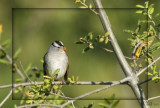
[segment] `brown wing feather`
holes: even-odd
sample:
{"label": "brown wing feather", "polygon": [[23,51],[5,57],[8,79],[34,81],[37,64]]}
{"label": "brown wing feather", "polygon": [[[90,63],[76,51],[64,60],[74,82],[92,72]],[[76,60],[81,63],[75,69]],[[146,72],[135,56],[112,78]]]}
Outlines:
{"label": "brown wing feather", "polygon": [[68,64],[65,75],[64,76],[64,80],[67,81],[68,77],[69,64]]}

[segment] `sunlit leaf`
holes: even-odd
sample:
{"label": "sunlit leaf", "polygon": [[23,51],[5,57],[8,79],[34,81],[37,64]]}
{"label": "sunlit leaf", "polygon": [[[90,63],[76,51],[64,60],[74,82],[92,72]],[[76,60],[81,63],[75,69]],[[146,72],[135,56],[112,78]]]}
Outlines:
{"label": "sunlit leaf", "polygon": [[9,62],[8,61],[4,59],[0,59],[0,63],[5,64],[9,64]]}
{"label": "sunlit leaf", "polygon": [[21,53],[22,49],[23,48],[18,48],[16,52],[14,53],[13,57],[14,59],[18,57],[17,56]]}
{"label": "sunlit leaf", "polygon": [[137,8],[146,8],[142,5],[136,5]]}

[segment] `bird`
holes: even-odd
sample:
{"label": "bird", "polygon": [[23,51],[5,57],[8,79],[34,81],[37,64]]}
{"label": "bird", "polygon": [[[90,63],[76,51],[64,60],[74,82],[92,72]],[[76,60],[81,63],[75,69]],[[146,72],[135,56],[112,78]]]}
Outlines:
{"label": "bird", "polygon": [[48,74],[51,73],[48,71],[51,71],[52,75],[53,75],[56,70],[59,69],[59,72],[57,74],[55,79],[53,80],[58,80],[63,77],[64,77],[64,80],[67,81],[68,75],[69,64],[68,57],[65,51],[66,49],[66,48],[62,42],[60,41],[55,41],[49,46],[48,50],[44,56],[43,59],[44,63],[43,61],[43,72],[45,76],[52,76]]}

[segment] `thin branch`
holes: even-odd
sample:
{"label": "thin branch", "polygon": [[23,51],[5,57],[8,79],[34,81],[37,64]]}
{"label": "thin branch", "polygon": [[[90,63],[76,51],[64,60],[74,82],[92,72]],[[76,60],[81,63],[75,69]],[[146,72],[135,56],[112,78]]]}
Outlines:
{"label": "thin branch", "polygon": [[94,13],[97,15],[99,14],[93,9],[88,7],[90,6],[87,5],[81,1],[80,2],[81,4],[92,11]]}
{"label": "thin branch", "polygon": [[128,78],[125,78],[121,80],[118,82],[113,83],[113,84],[102,87],[94,90],[86,93],[74,98],[71,98],[73,99],[61,105],[62,108],[75,101],[82,98],[90,95],[101,91],[107,89],[116,85],[124,83],[130,79],[130,77],[126,77]]}
{"label": "thin branch", "polygon": [[[12,64],[13,66],[13,68],[14,66],[17,72],[21,77],[23,80],[24,82],[25,80],[25,78],[21,71],[19,70],[16,64],[17,63],[13,63],[12,58],[7,54],[6,53],[6,57],[9,62],[9,64]],[[1,49],[4,53],[5,52],[4,48],[0,45],[0,51]]]}
{"label": "thin branch", "polygon": [[[111,50],[100,46],[95,45],[97,46],[97,47],[102,49],[107,52],[113,53],[115,52]],[[124,56],[126,59],[132,60],[134,59],[126,56]]]}
{"label": "thin branch", "polygon": [[148,65],[137,73],[136,76],[139,76],[140,75],[144,72],[155,63],[159,60],[160,60],[160,57],[158,57],[158,58]]}
{"label": "thin branch", "polygon": [[26,104],[28,105],[24,105],[16,107],[17,108],[25,108],[38,106],[45,106],[55,108],[56,107],[61,108],[61,105],[48,104]]}
{"label": "thin branch", "polygon": [[7,84],[9,85],[4,85],[0,86],[0,89],[8,88],[12,87],[12,84]]}
{"label": "thin branch", "polygon": [[21,61],[19,63],[23,71],[28,79],[29,79],[30,83],[34,84],[33,83],[33,81],[31,81],[24,69],[22,64]]}
{"label": "thin branch", "polygon": [[8,94],[0,104],[0,107],[7,101],[12,94],[12,88]]}
{"label": "thin branch", "polygon": [[50,93],[50,94],[58,96],[62,98],[71,100],[72,98],[64,96],[51,92]]}
{"label": "thin branch", "polygon": [[149,98],[148,101],[155,99],[160,98],[160,96],[156,96],[156,97]]}
{"label": "thin branch", "polygon": [[[72,83],[68,81],[64,82],[62,81],[55,81],[51,83],[54,85],[111,85],[111,84],[119,82],[120,81],[73,81],[73,83]],[[13,84],[13,87],[26,86],[30,86],[35,84],[31,84],[30,82],[24,82],[26,83],[21,83]],[[4,85],[0,86],[0,90],[1,89],[12,87],[12,84],[8,84],[10,85]],[[40,85],[44,83],[43,81],[41,82],[36,82],[36,84]]]}
{"label": "thin branch", "polygon": [[144,84],[144,83],[149,81],[153,79],[151,78],[155,77],[153,76],[149,78],[138,83],[138,85]]}

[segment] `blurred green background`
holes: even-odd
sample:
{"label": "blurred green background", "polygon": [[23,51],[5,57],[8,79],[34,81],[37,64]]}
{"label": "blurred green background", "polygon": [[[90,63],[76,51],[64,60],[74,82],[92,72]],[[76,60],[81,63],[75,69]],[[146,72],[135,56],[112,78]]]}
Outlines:
{"label": "blurred green background", "polygon": [[[43,69],[40,61],[43,57],[51,43],[56,40],[61,40],[67,48],[67,53],[69,57],[69,62],[70,66],[69,71],[69,77],[73,76],[78,76],[80,81],[108,81],[119,80],[125,77],[118,62],[114,54],[112,53],[107,53],[100,49],[91,50],[85,54],[80,53],[85,46],[86,45],[76,45],[74,42],[78,40],[82,36],[86,36],[89,32],[93,32],[96,35],[100,34],[101,36],[105,33],[102,26],[98,16],[97,16],[88,9],[80,9],[76,8],[80,5],[74,3],[74,0],[50,0],[46,1],[38,0],[30,1],[32,0],[14,0],[11,2],[8,0],[0,0],[0,22],[3,26],[2,42],[10,38],[13,46],[7,50],[11,56],[13,47],[13,52],[20,47],[22,48],[22,52],[20,55],[20,60],[25,68],[31,62],[33,66],[37,66],[39,69]],[[136,9],[134,9],[136,4],[144,4],[145,0],[131,0],[111,0],[102,0],[102,3],[108,15],[114,32],[118,42],[123,51],[124,55],[131,57],[132,50],[129,43],[128,39],[130,34],[123,32],[124,29],[129,29],[133,30],[136,28],[137,20],[140,18],[145,18],[140,15],[135,14]],[[127,86],[123,85],[124,86],[117,86],[93,95],[86,97],[79,101],[75,102],[75,105],[78,107],[86,106],[90,103],[95,102],[93,103],[104,102],[100,99],[108,98],[114,93],[117,99],[123,99],[117,107],[122,108],[138,108],[139,106],[138,102],[131,99],[136,99],[131,89]],[[73,86],[64,86],[63,91],[66,96],[74,97],[103,86],[95,86],[83,85],[81,86],[75,85]],[[12,82],[12,77],[11,66],[0,64],[0,85],[11,84]],[[146,95],[149,97],[155,96],[160,94],[158,84],[151,82],[148,88],[146,84],[142,85]],[[15,97],[11,97],[3,106],[3,108],[10,108],[15,104],[19,105],[19,100],[11,100]],[[6,96],[9,91],[9,89],[0,90],[0,102]],[[149,2],[155,4],[155,13],[159,12],[160,6],[159,8],[160,1],[156,0],[152,1]],[[160,100],[157,99],[154,103],[159,103],[160,107]],[[106,47],[111,49],[109,43]],[[156,106],[152,105],[153,108],[159,108]],[[94,108],[98,107],[95,103]],[[87,1],[92,2],[92,0]]]}

